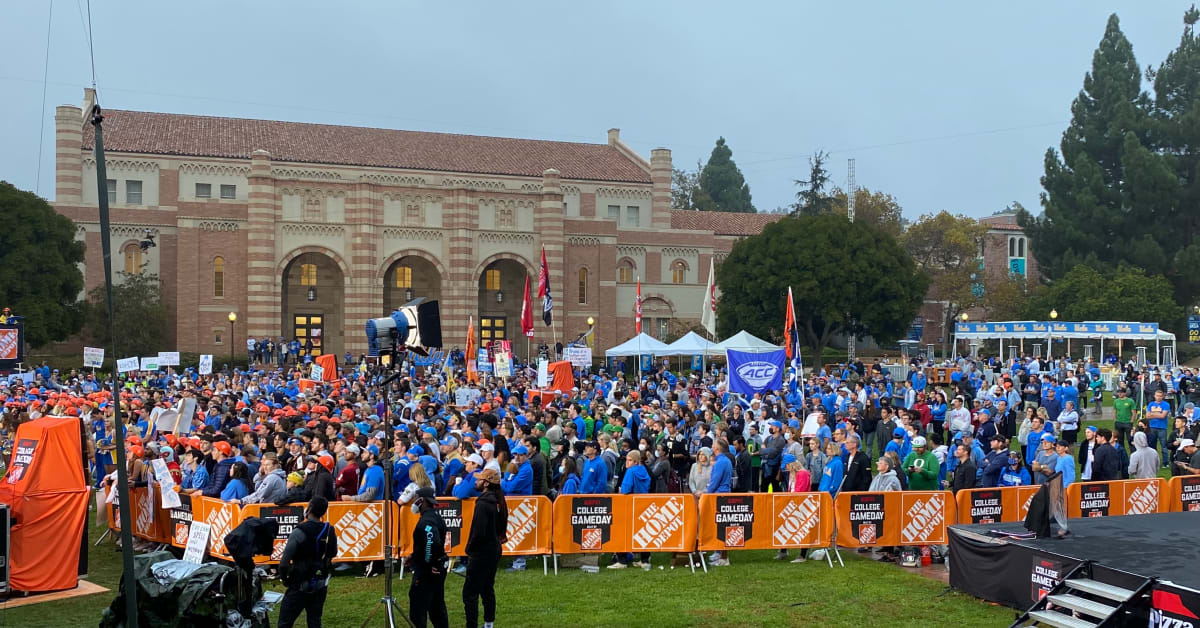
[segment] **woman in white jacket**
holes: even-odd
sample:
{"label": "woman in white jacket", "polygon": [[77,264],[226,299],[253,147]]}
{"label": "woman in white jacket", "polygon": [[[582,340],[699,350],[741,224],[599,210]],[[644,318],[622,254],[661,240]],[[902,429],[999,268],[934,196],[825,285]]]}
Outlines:
{"label": "woman in white jacket", "polygon": [[1138,431],[1133,434],[1133,443],[1136,450],[1130,458],[1128,470],[1130,479],[1152,479],[1157,477],[1160,463],[1157,450],[1149,447],[1146,432]]}

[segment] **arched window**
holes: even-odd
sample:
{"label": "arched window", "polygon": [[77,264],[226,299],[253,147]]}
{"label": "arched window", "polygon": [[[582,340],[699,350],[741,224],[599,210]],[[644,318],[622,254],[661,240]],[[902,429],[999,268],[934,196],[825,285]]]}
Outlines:
{"label": "arched window", "polygon": [[588,272],[586,268],[580,268],[578,272],[578,304],[586,304],[587,300],[586,296],[587,288]]}
{"label": "arched window", "polygon": [[1016,257],[1016,238],[1009,238],[1008,243],[1009,247],[1009,251],[1008,253],[1009,257]]}
{"label": "arched window", "polygon": [[128,244],[124,251],[124,271],[129,274],[136,274],[140,273],[142,266],[142,252],[140,246],[135,243]]}
{"label": "arched window", "polygon": [[626,260],[621,262],[618,267],[618,283],[633,283],[634,272],[634,268],[632,263]]}
{"label": "arched window", "polygon": [[213,260],[213,296],[216,298],[223,298],[224,290],[224,258],[219,256]]}
{"label": "arched window", "polygon": [[499,269],[490,269],[486,271],[485,278],[485,289],[491,291],[496,291],[500,290],[501,278]]}
{"label": "arched window", "polygon": [[405,289],[412,287],[412,267],[406,266],[400,266],[396,268],[395,277],[395,287]]}
{"label": "arched window", "polygon": [[1025,257],[1025,239],[1026,238],[1022,237],[1018,239],[1018,250],[1017,257],[1021,257],[1021,258]]}
{"label": "arched window", "polygon": [[315,286],[317,282],[317,268],[316,264],[301,264],[301,285],[306,286]]}
{"label": "arched window", "polygon": [[673,262],[671,267],[672,281],[673,284],[682,284],[686,282],[686,266],[683,261],[679,260]]}

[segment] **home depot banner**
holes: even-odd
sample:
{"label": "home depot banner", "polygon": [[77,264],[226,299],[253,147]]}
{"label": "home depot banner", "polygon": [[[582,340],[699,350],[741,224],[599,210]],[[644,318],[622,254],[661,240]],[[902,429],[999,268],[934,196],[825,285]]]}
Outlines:
{"label": "home depot banner", "polygon": [[225,502],[215,498],[192,496],[193,520],[206,523],[210,525],[209,545],[208,549],[210,554],[223,558],[229,558],[223,539],[228,534],[241,523],[241,508],[235,503]]}
{"label": "home depot banner", "polygon": [[253,504],[242,507],[240,520],[249,517],[257,517],[261,519],[271,519],[277,521],[278,527],[270,557],[257,555],[253,559],[257,564],[277,564],[281,557],[289,536],[296,526],[304,521],[304,515],[307,504],[301,503],[282,506],[270,504]]}
{"label": "home depot banner", "polygon": [[630,552],[656,552],[661,551],[690,552],[696,547],[698,528],[697,506],[694,497],[685,494],[627,495],[630,506],[629,515]]}
{"label": "home depot banner", "polygon": [[[445,550],[448,556],[461,557],[466,555],[465,547],[469,536],[469,527],[474,511],[474,499],[462,500],[450,498],[439,498],[436,507],[446,526]],[[411,554],[414,549],[413,533],[420,515],[412,513],[409,507],[400,508],[397,543],[401,555],[406,556]]]}
{"label": "home depot banner", "polygon": [[1200,512],[1200,476],[1190,475],[1188,476],[1179,476],[1171,478],[1168,485],[1170,494],[1170,512]]}
{"label": "home depot banner", "polygon": [[838,495],[834,508],[837,519],[838,544],[848,547],[947,544],[947,525],[955,519],[955,503],[949,491],[907,491],[903,492],[849,492]]}
{"label": "home depot banner", "polygon": [[169,543],[178,548],[185,548],[189,537],[191,524],[193,520],[192,499],[191,494],[179,494],[180,506],[167,511],[167,516],[170,522],[171,532]]}
{"label": "home depot banner", "polygon": [[1166,512],[1170,501],[1166,495],[1166,482],[1159,478],[1149,479],[1122,480],[1099,482],[1081,482],[1073,483],[1066,488],[1067,517],[1097,517]]}
{"label": "home depot banner", "polygon": [[698,538],[700,550],[749,549],[780,549],[823,546],[828,544],[832,534],[832,501],[827,493],[758,493],[754,494],[712,494],[702,495],[699,502],[699,523]]}
{"label": "home depot banner", "polygon": [[554,552],[562,554],[609,552],[689,552],[695,549],[698,522],[695,500],[692,496],[684,494],[646,494],[636,495],[605,494],[562,496],[555,500],[553,511]]}
{"label": "home depot banner", "polygon": [[985,524],[1023,521],[1027,515],[1030,501],[1041,486],[1018,486],[963,490],[955,495],[957,510],[957,524]]}
{"label": "home depot banner", "polygon": [[383,531],[384,505],[393,507],[393,515],[397,514],[394,502],[330,502],[325,520],[335,527],[338,538],[337,554],[333,562],[382,560],[384,556]]}
{"label": "home depot banner", "polygon": [[507,541],[503,547],[503,555],[542,555],[551,553],[551,546],[553,514],[552,504],[546,496],[505,497],[509,512],[507,530]]}

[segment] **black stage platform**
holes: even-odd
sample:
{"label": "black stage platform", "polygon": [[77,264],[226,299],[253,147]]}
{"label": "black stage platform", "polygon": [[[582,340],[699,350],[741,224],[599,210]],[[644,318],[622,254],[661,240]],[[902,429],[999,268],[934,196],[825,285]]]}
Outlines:
{"label": "black stage platform", "polygon": [[1140,580],[1151,577],[1200,591],[1200,512],[1182,512],[1139,515],[1070,519],[1068,523],[1071,533],[1067,538],[1020,540],[996,537],[991,530],[1019,533],[1027,532],[1021,523],[955,525],[950,527],[950,584],[954,588],[981,598],[1023,610],[1029,607],[1062,576],[1080,562],[1090,560],[1104,581],[1119,586],[1133,587]]}

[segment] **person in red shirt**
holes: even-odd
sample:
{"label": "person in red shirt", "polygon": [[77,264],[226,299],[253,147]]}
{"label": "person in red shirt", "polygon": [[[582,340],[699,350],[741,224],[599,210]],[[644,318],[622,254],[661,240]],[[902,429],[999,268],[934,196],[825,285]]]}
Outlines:
{"label": "person in red shirt", "polygon": [[335,482],[335,489],[339,498],[344,495],[356,495],[358,492],[359,470],[358,471],[357,461],[360,450],[356,444],[351,444],[346,447],[344,451],[344,457],[347,463],[340,473],[339,473]]}

